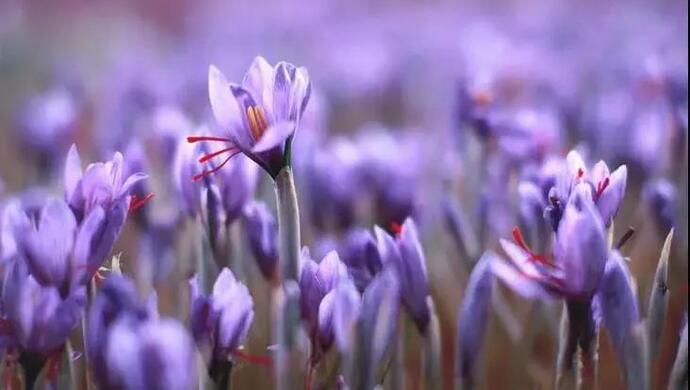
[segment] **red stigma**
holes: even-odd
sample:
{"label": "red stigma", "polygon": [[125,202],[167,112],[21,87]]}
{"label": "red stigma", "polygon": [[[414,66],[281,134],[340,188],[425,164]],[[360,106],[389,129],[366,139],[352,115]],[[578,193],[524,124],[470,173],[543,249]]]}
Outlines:
{"label": "red stigma", "polygon": [[530,261],[543,264],[553,268],[557,268],[557,265],[555,264],[544,255],[534,253],[527,245],[521,232],[518,227],[514,227],[512,231],[512,235],[515,242],[520,248],[529,254],[528,261]]}
{"label": "red stigma", "polygon": [[62,349],[59,349],[51,354],[48,360],[48,369],[46,373],[46,377],[51,383],[56,379],[59,372],[60,364],[60,360]]}
{"label": "red stigma", "polygon": [[142,207],[149,201],[155,197],[155,193],[149,193],[149,194],[144,197],[145,198],[139,199],[136,195],[132,195],[129,207],[129,212],[133,212]]}
{"label": "red stigma", "polygon": [[228,138],[209,136],[190,136],[188,137],[187,138],[187,142],[190,143],[194,143],[203,141],[207,141],[228,142],[233,142]]}
{"label": "red stigma", "polygon": [[216,172],[222,168],[234,155],[235,154],[233,154],[229,156],[220,164],[218,166],[208,170],[204,170],[204,171],[198,174],[193,176],[192,179],[193,181],[197,181]]}
{"label": "red stigma", "polygon": [[584,176],[584,172],[583,168],[578,168],[577,174],[577,178],[580,179]]}
{"label": "red stigma", "polygon": [[610,182],[610,181],[609,177],[607,177],[601,181],[597,184],[596,192],[595,196],[597,197],[595,198],[599,198],[603,192],[608,186]]}
{"label": "red stigma", "polygon": [[403,229],[402,225],[395,221],[390,223],[390,230],[394,233],[396,237],[399,237],[402,233]]}
{"label": "red stigma", "polygon": [[269,368],[273,367],[273,361],[271,357],[265,356],[253,355],[247,354],[239,350],[235,350],[231,352],[232,356],[240,359],[249,363],[256,364]]}

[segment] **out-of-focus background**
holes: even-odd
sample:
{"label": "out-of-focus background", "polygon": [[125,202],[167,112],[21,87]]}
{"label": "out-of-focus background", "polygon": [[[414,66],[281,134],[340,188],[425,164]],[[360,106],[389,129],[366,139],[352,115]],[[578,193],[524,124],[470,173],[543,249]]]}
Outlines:
{"label": "out-of-focus background", "polygon": [[[452,380],[457,313],[468,277],[468,264],[485,249],[498,250],[497,241],[519,222],[518,180],[533,166],[576,147],[593,163],[603,158],[612,168],[624,162],[629,167],[628,190],[615,224],[618,237],[631,225],[637,230],[633,240],[624,248],[637,282],[642,314],[667,227],[677,227],[671,258],[670,311],[665,324],[661,357],[654,366],[654,388],[663,388],[674,357],[679,329],[687,306],[687,239],[688,3],[684,1],[383,1],[188,1],[184,0],[112,1],[34,1],[0,0],[0,198],[37,185],[47,185],[60,195],[62,165],[69,146],[76,142],[85,161],[104,160],[117,150],[139,156],[157,196],[145,209],[157,227],[178,219],[180,207],[174,192],[169,155],[178,141],[204,126],[215,127],[210,111],[207,80],[209,63],[217,65],[231,80],[239,81],[254,57],[261,54],[273,63],[283,59],[308,68],[314,91],[296,141],[296,179],[300,195],[304,244],[314,248],[354,226],[369,227],[401,222],[397,215],[375,215],[358,206],[352,216],[338,208],[339,195],[347,196],[348,171],[342,167],[373,156],[391,162],[397,174],[387,190],[413,202],[413,213],[421,226],[430,282],[442,324],[446,384]],[[483,363],[481,388],[550,388],[554,377],[559,304],[534,304],[501,289],[508,310],[499,318],[493,313]],[[187,311],[183,290],[191,265],[182,239],[191,222],[176,224],[169,240],[145,252],[141,243],[144,227],[131,218],[118,244],[126,272],[158,289],[162,312],[184,319]],[[258,310],[247,348],[261,354],[270,343],[268,291],[248,255],[248,283]],[[451,198],[468,218],[474,251],[462,253],[445,227],[442,203]],[[600,354],[600,388],[622,388],[622,375],[604,334]],[[265,367],[245,363],[234,371],[235,388],[269,388],[273,382]],[[411,333],[405,361],[410,386],[419,374],[419,356],[414,353],[417,336]],[[262,172],[257,197],[274,206],[269,181]],[[495,127],[518,128],[515,132],[494,132]]]}

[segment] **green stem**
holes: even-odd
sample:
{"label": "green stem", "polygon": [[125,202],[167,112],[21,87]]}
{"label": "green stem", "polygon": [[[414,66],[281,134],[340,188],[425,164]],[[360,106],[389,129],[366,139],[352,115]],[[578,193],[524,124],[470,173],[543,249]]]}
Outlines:
{"label": "green stem", "polygon": [[33,389],[37,381],[43,366],[44,366],[46,359],[36,354],[29,353],[23,352],[19,358],[19,362],[24,369],[25,381],[25,388],[29,390]]}
{"label": "green stem", "polygon": [[230,382],[233,365],[231,361],[225,360],[218,360],[214,359],[211,363],[209,370],[209,375],[213,381],[217,390],[230,390],[231,380]]}
{"label": "green stem", "polygon": [[282,276],[284,280],[298,280],[298,275],[300,248],[300,233],[299,214],[297,196],[292,172],[290,167],[284,167],[275,178],[275,187],[278,211],[278,215],[280,246],[279,253],[282,268]]}
{"label": "green stem", "polygon": [[428,298],[428,303],[431,315],[431,320],[427,332],[424,336],[424,375],[425,383],[423,388],[428,389],[442,389],[441,358],[441,338],[439,321],[431,298]]}

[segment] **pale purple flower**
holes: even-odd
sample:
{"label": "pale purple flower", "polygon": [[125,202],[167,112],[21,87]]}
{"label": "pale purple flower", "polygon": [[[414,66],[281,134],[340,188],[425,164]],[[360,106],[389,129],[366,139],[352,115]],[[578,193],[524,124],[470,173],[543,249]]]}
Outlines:
{"label": "pale purple flower", "polygon": [[347,232],[338,245],[338,251],[344,264],[347,266],[349,273],[359,291],[363,292],[376,274],[380,272],[383,266],[381,260],[376,241],[370,231],[363,229],[356,228]]}
{"label": "pale purple flower", "polygon": [[54,287],[64,295],[84,284],[101,264],[92,262],[92,248],[98,244],[99,232],[104,220],[104,211],[98,206],[93,209],[79,226],[70,208],[64,201],[56,199],[48,199],[37,212],[23,210],[13,214],[10,221],[17,257],[26,264],[33,277],[43,286]]}
{"label": "pale purple flower", "polygon": [[667,180],[663,179],[658,179],[647,182],[642,191],[642,200],[648,209],[653,219],[658,232],[663,236],[672,228],[676,225],[677,213],[677,195],[676,190],[673,184]]}
{"label": "pale purple flower", "polygon": [[635,291],[633,286],[632,277],[620,253],[616,251],[612,251],[606,266],[605,272],[601,281],[601,287],[597,293],[596,297],[604,324],[607,329],[619,361],[624,363],[627,348],[626,344],[633,342],[633,330],[640,321]]}
{"label": "pale purple flower", "polygon": [[260,271],[266,280],[272,280],[277,276],[276,273],[278,262],[278,227],[276,219],[273,214],[263,202],[254,201],[245,206],[243,216],[243,224],[246,237],[251,252],[256,261]]}
{"label": "pale purple flower", "polygon": [[339,279],[337,286],[326,294],[319,305],[318,314],[318,319],[319,337],[322,345],[329,345],[334,339],[339,350],[346,351],[351,348],[353,341],[353,334],[358,321],[361,308],[361,299],[360,294],[352,281],[348,278]]}
{"label": "pale purple flower", "polygon": [[627,168],[624,164],[611,173],[605,162],[599,161],[589,172],[579,152],[571,151],[566,158],[566,165],[561,173],[557,178],[555,186],[549,191],[549,205],[546,210],[546,214],[550,219],[556,231],[565,206],[574,188],[579,184],[586,184],[589,188],[591,196],[599,211],[602,220],[607,227],[615,216],[622,202],[625,192],[627,177]]}
{"label": "pale purple flower", "polygon": [[491,270],[492,263],[497,262],[497,255],[491,252],[485,252],[478,261],[471,273],[459,313],[458,326],[458,353],[457,372],[464,381],[471,381],[475,374],[476,365],[487,328],[492,295],[494,275]]}
{"label": "pale purple flower", "polygon": [[254,161],[274,178],[284,166],[290,165],[290,143],[309,99],[311,88],[307,69],[284,62],[280,62],[273,67],[261,56],[255,58],[240,85],[229,83],[221,71],[212,65],[209,70],[209,94],[211,106],[217,123],[222,131],[222,137],[189,137],[188,142],[207,141],[217,141],[225,145],[222,150],[212,152],[209,156],[229,155],[224,162],[210,170],[205,171],[205,174],[213,173],[235,154],[241,152]]}
{"label": "pale purple flower", "polygon": [[213,360],[227,360],[232,352],[238,349],[245,341],[254,317],[254,305],[253,300],[246,286],[237,280],[229,269],[223,268],[214,284],[212,294],[207,297],[202,295],[197,277],[190,279],[191,303],[191,323],[193,336],[202,351]]}
{"label": "pale purple flower", "polygon": [[9,338],[11,345],[18,348],[22,351],[45,359],[62,346],[79,322],[86,300],[86,289],[83,285],[76,288],[66,294],[62,294],[55,286],[45,286],[38,282],[22,259],[11,259],[2,287],[2,306],[9,328]]}
{"label": "pale purple flower", "polygon": [[110,383],[103,389],[152,390],[187,390],[196,385],[196,365],[195,352],[192,340],[184,327],[179,323],[171,319],[153,320],[147,320],[140,322],[132,322],[125,317],[121,317],[114,321],[107,333],[102,336],[105,340],[105,358],[109,373]]}
{"label": "pale purple flower", "polygon": [[500,261],[493,262],[492,267],[497,276],[517,292],[529,298],[560,297],[576,299],[589,299],[597,291],[608,256],[608,249],[603,224],[591,197],[591,191],[586,183],[579,183],[574,190],[566,206],[555,239],[552,259],[548,256],[535,254],[526,245],[518,232],[514,231],[515,243],[501,239],[501,245],[508,256],[511,264]]}
{"label": "pale purple flower", "polygon": [[230,224],[242,215],[243,209],[249,202],[252,198],[256,189],[258,178],[258,167],[246,157],[242,156],[237,156],[230,161],[225,169],[221,170],[221,179],[219,185],[219,192],[221,199],[221,203],[225,212],[226,224]]}
{"label": "pale purple flower", "polygon": [[393,268],[396,272],[399,281],[402,303],[415,323],[420,333],[425,333],[430,319],[429,308],[427,302],[430,293],[424,254],[419,239],[415,223],[411,218],[407,218],[403,224],[398,235],[394,238],[380,228],[375,226],[375,232],[377,239],[377,244],[383,266]]}
{"label": "pale purple flower", "polygon": [[302,251],[301,265],[299,282],[300,292],[300,302],[301,314],[306,324],[309,335],[312,339],[312,342],[317,342],[319,335],[319,312],[322,301],[327,294],[337,286],[340,280],[349,278],[345,264],[342,263],[337,253],[334,251],[329,252],[318,264],[312,259],[306,246]]}

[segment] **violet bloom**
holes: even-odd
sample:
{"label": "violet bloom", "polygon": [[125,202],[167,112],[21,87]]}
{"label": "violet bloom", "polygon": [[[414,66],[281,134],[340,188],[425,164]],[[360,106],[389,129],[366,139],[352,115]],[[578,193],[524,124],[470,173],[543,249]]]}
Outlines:
{"label": "violet bloom", "polygon": [[227,168],[221,171],[221,178],[219,186],[219,191],[221,199],[221,203],[225,212],[226,220],[226,224],[230,224],[242,215],[243,209],[248,202],[252,199],[257,185],[258,175],[258,168],[246,156],[237,156],[229,163]]}
{"label": "violet bloom", "polygon": [[596,295],[604,325],[607,329],[620,364],[624,364],[626,357],[630,352],[634,339],[633,330],[640,322],[636,296],[633,286],[632,277],[620,253],[616,251],[612,251],[605,270],[600,289]]}
{"label": "violet bloom", "polygon": [[330,341],[334,339],[339,350],[344,351],[348,351],[353,345],[353,335],[356,323],[358,322],[361,305],[361,299],[360,294],[352,281],[348,278],[342,278],[332,290],[326,294],[319,305],[318,314],[318,323],[320,339],[324,345],[330,344]]}
{"label": "violet bloom", "polygon": [[202,295],[197,276],[190,280],[191,300],[191,325],[194,338],[205,356],[212,361],[227,361],[231,353],[238,349],[245,341],[254,316],[253,301],[246,286],[237,280],[229,269],[223,268],[214,284],[212,294],[207,297]]}
{"label": "violet bloom", "polygon": [[676,190],[673,184],[667,180],[663,179],[658,179],[647,182],[642,191],[642,199],[652,216],[657,230],[661,235],[665,235],[669,231],[675,226],[677,215],[677,195]]}
{"label": "violet bloom", "polygon": [[396,271],[399,281],[402,303],[415,323],[420,333],[425,333],[430,320],[430,314],[427,302],[429,295],[429,287],[424,254],[419,239],[415,223],[411,218],[407,218],[403,224],[398,235],[394,238],[380,228],[375,226],[375,232],[377,239],[377,243],[382,263],[386,267],[391,267]]}
{"label": "violet bloom", "polygon": [[372,234],[367,229],[354,229],[347,232],[345,236],[338,245],[338,251],[350,274],[358,290],[363,292],[375,275],[381,271],[382,267],[381,259],[376,242]]}
{"label": "violet bloom", "polygon": [[518,231],[514,230],[515,243],[501,239],[501,244],[510,260],[510,265],[500,261],[494,262],[492,267],[497,276],[517,292],[529,298],[560,297],[579,300],[591,298],[599,286],[608,255],[608,248],[603,225],[598,211],[591,197],[591,192],[587,183],[579,183],[573,191],[563,213],[558,231],[556,232],[553,255],[553,260],[546,256],[533,253],[527,246]]}
{"label": "violet bloom", "polygon": [[[65,199],[73,211],[78,222],[82,223],[94,209],[101,208],[104,212],[104,218],[99,229],[98,237],[94,239],[89,260],[90,265],[101,264],[112,248],[124,224],[129,208],[137,204],[133,203],[130,194],[131,188],[148,176],[142,173],[135,173],[125,178],[124,172],[125,166],[122,154],[116,151],[111,161],[92,163],[82,172],[80,159],[77,149],[73,144],[68,154],[64,173]],[[98,266],[89,267],[90,272],[95,272]]]}
{"label": "violet bloom", "polygon": [[189,137],[188,142],[213,141],[224,144],[223,149],[210,153],[208,158],[223,155],[227,155],[224,161],[212,169],[204,171],[205,176],[219,170],[233,155],[241,152],[254,161],[274,178],[284,166],[290,165],[290,149],[291,141],[309,99],[311,86],[307,69],[284,62],[280,62],[273,67],[261,56],[255,58],[240,85],[229,83],[221,72],[213,64],[209,70],[209,97],[214,116],[223,133],[222,137]]}
{"label": "violet bloom", "polygon": [[243,217],[244,229],[251,253],[252,253],[263,276],[268,280],[275,280],[278,262],[278,227],[276,219],[268,208],[265,203],[257,201],[249,203],[245,208]]}
{"label": "violet bloom", "polygon": [[337,253],[334,251],[329,252],[318,264],[312,259],[307,248],[303,248],[302,253],[301,266],[299,282],[300,292],[300,305],[302,317],[306,323],[309,336],[314,344],[318,343],[325,351],[333,340],[327,335],[321,335],[319,332],[319,315],[320,306],[324,297],[338,285],[339,281],[348,278],[347,268],[341,261]]}
{"label": "violet bloom", "polygon": [[627,177],[627,169],[624,164],[611,173],[606,163],[602,161],[598,162],[589,172],[582,158],[576,151],[570,151],[567,156],[564,170],[557,179],[556,184],[549,193],[549,200],[552,204],[546,209],[546,214],[552,222],[552,226],[557,230],[565,205],[568,200],[573,189],[579,184],[586,184],[591,192],[591,196],[605,225],[609,226],[622,202],[625,192]]}
{"label": "violet bloom", "polygon": [[106,389],[115,387],[110,369],[106,358],[107,336],[114,322],[123,317],[132,322],[142,322],[148,319],[157,317],[157,310],[145,304],[143,300],[138,296],[135,286],[131,279],[118,275],[110,275],[102,285],[97,296],[92,303],[88,318],[87,341],[87,348],[90,365],[99,384]]}
{"label": "violet bloom", "polygon": [[106,362],[109,372],[110,384],[103,389],[152,390],[186,390],[192,388],[196,385],[195,352],[192,340],[184,327],[179,323],[170,319],[163,319],[159,321],[150,319],[140,322],[129,321],[127,317],[121,317],[114,321],[108,332],[104,335],[105,341]]}
{"label": "violet bloom", "polygon": [[55,286],[43,286],[31,273],[23,259],[12,259],[9,263],[9,267],[5,276],[2,291],[2,307],[7,320],[9,337],[12,346],[16,347],[38,365],[38,370],[49,356],[63,345],[73,330],[79,323],[81,314],[86,301],[86,290],[84,286],[79,286],[64,296]]}

